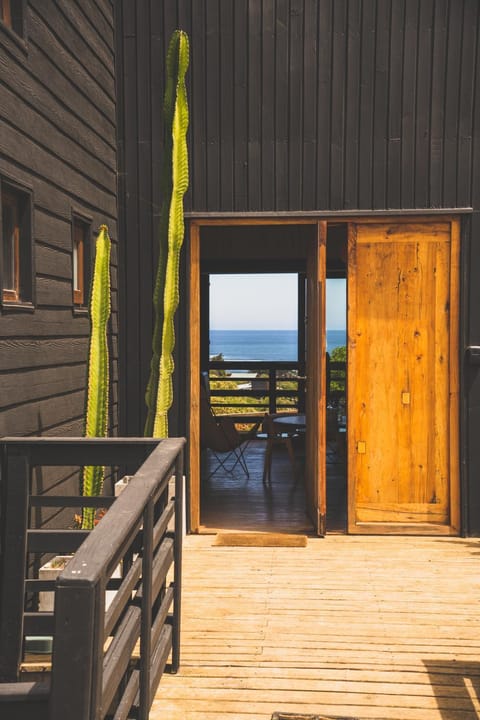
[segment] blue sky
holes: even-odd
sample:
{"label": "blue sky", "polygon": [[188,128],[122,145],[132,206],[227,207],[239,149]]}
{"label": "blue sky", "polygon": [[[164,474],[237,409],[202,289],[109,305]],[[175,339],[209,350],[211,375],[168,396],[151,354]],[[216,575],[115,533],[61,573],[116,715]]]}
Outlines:
{"label": "blue sky", "polygon": [[[297,329],[297,276],[293,274],[256,274],[254,275],[210,275],[210,329]],[[329,279],[327,283],[327,329],[345,329],[346,312],[345,280]]]}

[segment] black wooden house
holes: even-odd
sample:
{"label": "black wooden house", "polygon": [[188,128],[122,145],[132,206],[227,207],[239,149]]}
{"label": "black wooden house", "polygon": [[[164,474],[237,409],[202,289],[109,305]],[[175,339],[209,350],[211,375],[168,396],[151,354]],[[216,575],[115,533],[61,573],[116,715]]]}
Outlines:
{"label": "black wooden house", "polygon": [[[113,5],[107,0],[96,2],[58,2],[3,0],[0,4],[0,176],[2,235],[2,252],[0,256],[0,435],[81,435],[83,431],[86,367],[89,334],[88,297],[94,242],[100,223],[107,223],[113,241],[112,264],[112,304],[111,347],[113,381],[110,427],[117,434],[117,339],[117,172],[114,25]],[[56,470],[43,477],[39,471],[36,477],[40,489],[53,482],[61,495],[65,472]],[[73,471],[66,474],[77,487],[77,476]]]}
{"label": "black wooden house", "polygon": [[325,380],[324,286],[337,259],[342,256],[348,288],[348,479],[350,532],[480,533],[479,449],[480,395],[477,346],[480,342],[479,282],[480,183],[479,4],[474,0],[167,0],[163,2],[120,2],[117,17],[117,59],[119,103],[121,278],[125,294],[120,301],[120,426],[123,433],[138,434],[143,422],[142,390],[148,373],[152,270],[155,253],[155,208],[159,207],[158,167],[161,150],[161,116],[162,60],[171,31],[179,26],[190,35],[191,61],[188,79],[191,120],[189,135],[191,182],[186,204],[188,222],[182,281],[182,305],[178,320],[176,405],[173,414],[174,431],[189,435],[190,527],[199,527],[199,376],[202,365],[201,277],[212,267],[253,266],[276,272],[289,266],[306,274],[310,322],[307,326],[307,424],[309,428],[307,493],[313,524],[321,533],[324,520]]}
{"label": "black wooden house", "polygon": [[199,527],[199,378],[205,359],[204,279],[214,269],[229,272],[233,266],[275,272],[293,271],[305,278],[307,301],[307,495],[313,526],[322,533],[325,519],[325,284],[333,276],[346,278],[348,290],[348,480],[350,532],[480,534],[480,452],[476,437],[480,422],[479,354],[480,328],[477,237],[480,231],[479,136],[479,13],[478,0],[130,0],[81,2],[2,0],[0,21],[2,250],[0,332],[0,432],[4,435],[76,435],[81,434],[88,338],[87,299],[93,237],[100,222],[107,222],[113,241],[112,391],[111,434],[142,435],[145,412],[144,395],[150,357],[152,314],[151,301],[160,192],[164,58],[171,31],[180,26],[191,38],[191,62],[188,74],[190,185],[185,205],[187,221],[177,333],[175,400],[170,433],[189,436],[189,523],[193,532]]}

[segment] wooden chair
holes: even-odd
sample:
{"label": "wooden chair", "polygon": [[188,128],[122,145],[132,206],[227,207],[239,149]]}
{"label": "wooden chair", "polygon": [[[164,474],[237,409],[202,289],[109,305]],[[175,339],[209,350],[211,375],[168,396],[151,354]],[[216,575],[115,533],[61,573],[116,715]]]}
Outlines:
{"label": "wooden chair", "polygon": [[208,479],[222,468],[227,474],[232,474],[237,466],[241,467],[247,478],[249,478],[249,472],[245,457],[245,451],[250,441],[256,437],[260,422],[256,423],[252,429],[247,432],[240,432],[236,426],[241,420],[240,416],[216,415],[210,403],[210,395],[208,374],[203,372],[200,390],[200,434],[201,448],[210,450],[217,461],[217,466],[209,472]]}
{"label": "wooden chair", "polygon": [[291,464],[293,473],[296,478],[296,461],[293,441],[299,438],[298,432],[287,432],[275,425],[275,418],[280,417],[282,414],[271,414],[265,413],[264,420],[262,426],[263,433],[257,433],[257,437],[266,440],[266,445],[263,475],[263,482],[271,485],[271,475],[273,451],[275,447],[283,445],[287,449]]}

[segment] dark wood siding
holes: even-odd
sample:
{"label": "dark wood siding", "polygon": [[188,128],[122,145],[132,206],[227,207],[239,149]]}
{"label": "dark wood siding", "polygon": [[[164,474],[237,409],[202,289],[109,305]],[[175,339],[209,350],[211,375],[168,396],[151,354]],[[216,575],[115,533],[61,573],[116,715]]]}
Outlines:
{"label": "dark wood siding", "polygon": [[[141,263],[155,255],[155,215],[142,216],[142,207],[158,208],[158,184],[141,185],[140,177],[156,178],[159,142],[163,131],[159,98],[163,95],[164,81],[157,69],[163,65],[166,43],[176,26],[186,30],[191,40],[191,64],[187,79],[191,120],[189,139],[191,182],[185,205],[189,214],[229,214],[335,212],[473,208],[473,218],[465,223],[462,297],[463,305],[461,354],[467,344],[480,344],[480,303],[478,299],[480,208],[480,5],[477,0],[260,0],[164,0],[160,11],[155,0],[122,0],[118,17],[118,55],[123,66],[124,94],[121,110],[125,143],[121,143],[126,239],[125,266],[132,275],[122,319],[125,323],[124,346],[121,356],[126,379],[121,388],[125,411],[124,426],[131,433],[139,430],[143,413],[141,396],[146,380],[149,358],[140,326],[145,322],[150,335],[151,271],[140,272]],[[474,480],[480,472],[480,460],[474,440],[480,430],[480,382],[474,370],[467,368],[463,380],[464,411],[461,446],[465,448],[467,531],[480,533],[480,490]],[[145,24],[151,29],[147,36],[139,34]]]}
{"label": "dark wood siding", "polygon": [[478,132],[478,118],[474,120],[479,11],[477,0],[366,0],[362,2],[339,0],[164,0],[163,12],[151,2],[123,2],[123,22],[127,85],[136,82],[138,103],[136,119],[138,135],[149,144],[162,133],[160,102],[164,81],[157,69],[163,67],[164,51],[172,30],[179,25],[188,32],[191,42],[191,66],[188,77],[191,116],[190,149],[192,179],[186,206],[192,212],[236,212],[365,209],[400,209],[472,206],[473,139]]}
{"label": "dark wood siding", "polygon": [[117,432],[117,334],[118,320],[117,263],[116,116],[113,6],[108,0],[50,0],[29,0],[25,5],[25,35],[21,39],[0,24],[0,177],[15,181],[31,190],[34,267],[34,306],[25,310],[3,307],[0,314],[0,435],[81,435],[85,400],[85,377],[89,324],[86,311],[74,313],[72,295],[72,246],[71,223],[73,211],[90,220],[92,229],[92,252],[98,226],[104,222],[108,225],[114,245],[112,254],[113,306],[111,333],[113,385],[110,423],[112,434]]}

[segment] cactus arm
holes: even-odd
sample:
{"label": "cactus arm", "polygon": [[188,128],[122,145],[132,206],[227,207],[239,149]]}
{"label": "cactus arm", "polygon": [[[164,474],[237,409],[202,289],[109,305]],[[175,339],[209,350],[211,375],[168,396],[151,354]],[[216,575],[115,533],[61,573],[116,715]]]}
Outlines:
{"label": "cactus arm", "polygon": [[[84,437],[103,437],[107,436],[108,416],[109,369],[109,358],[107,340],[107,326],[110,315],[110,258],[111,244],[107,227],[102,225],[97,236],[94,270],[91,287],[90,306],[90,338],[87,377],[87,395],[84,433]],[[83,480],[82,495],[87,496],[97,496],[102,492],[104,477],[104,468],[100,466],[86,466],[83,471]],[[93,529],[95,512],[94,508],[84,508],[82,516],[82,528]]]}
{"label": "cactus arm", "polygon": [[168,437],[168,411],[173,401],[173,384],[172,377],[174,368],[173,353],[175,344],[174,317],[179,301],[179,273],[180,253],[184,237],[183,198],[188,186],[188,154],[186,137],[189,119],[185,77],[189,61],[188,35],[180,31],[176,31],[178,39],[178,72],[176,90],[176,98],[172,129],[172,192],[169,210],[168,239],[168,254],[165,277],[163,330],[162,331],[162,351],[160,360],[159,379],[153,437]]}
{"label": "cactus arm", "polygon": [[151,437],[153,433],[158,386],[164,312],[163,304],[168,248],[168,226],[170,199],[172,191],[172,174],[171,167],[172,145],[172,131],[175,95],[176,88],[175,83],[178,61],[178,47],[179,41],[178,34],[174,33],[171,38],[167,54],[166,69],[166,84],[164,96],[163,110],[165,131],[165,144],[162,167],[161,184],[162,203],[161,204],[158,235],[159,239],[159,255],[153,296],[154,324],[152,339],[152,353],[150,365],[150,373],[145,396],[147,411],[144,433],[145,437]]}

